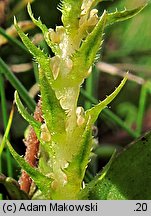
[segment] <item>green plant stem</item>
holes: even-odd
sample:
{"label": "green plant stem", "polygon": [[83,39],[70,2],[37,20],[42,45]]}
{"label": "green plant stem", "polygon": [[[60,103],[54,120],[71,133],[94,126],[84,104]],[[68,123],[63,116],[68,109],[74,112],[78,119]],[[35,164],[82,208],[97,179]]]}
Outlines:
{"label": "green plant stem", "polygon": [[24,87],[21,83],[10,70],[3,60],[0,57],[0,73],[3,73],[5,76],[16,90],[18,91],[21,97],[25,102],[30,110],[33,112],[35,108],[36,103],[35,102],[28,94],[27,90]]}
{"label": "green plant stem", "polygon": [[[89,95],[90,96],[94,97],[93,96],[93,91],[92,93],[93,85],[93,75],[91,72],[91,75],[86,79],[86,83],[85,90]],[[85,105],[85,110],[87,110],[91,108],[91,102],[88,100],[86,100]]]}
{"label": "green plant stem", "polygon": [[142,129],[143,120],[145,109],[146,102],[148,89],[147,88],[145,84],[144,84],[141,89],[139,102],[139,106],[137,118],[137,125],[136,132],[140,135],[141,135]]}
{"label": "green plant stem", "polygon": [[[128,134],[134,138],[138,138],[138,133],[133,131],[133,130],[128,127],[119,117],[110,110],[108,109],[104,109],[102,112],[103,115],[108,118],[108,120],[112,121],[114,122],[126,131],[127,131]],[[90,103],[97,104],[98,104],[98,100],[93,97],[92,97],[83,89],[81,89],[81,94],[90,101],[92,102]]]}
{"label": "green plant stem", "polygon": [[33,62],[33,66],[35,79],[36,83],[39,83],[39,75],[38,72],[39,74],[38,70],[38,66],[36,62]]}
{"label": "green plant stem", "polygon": [[[1,101],[2,113],[4,128],[4,130],[6,130],[8,119],[7,113],[6,98],[4,88],[4,80],[2,74],[0,74],[0,87]],[[12,177],[13,175],[12,164],[11,162],[12,158],[11,160],[11,155],[8,148],[6,150],[7,164],[7,168],[8,176]],[[1,162],[1,167],[2,165],[2,160]],[[2,170],[2,167],[1,168]]]}
{"label": "green plant stem", "polygon": [[24,45],[18,40],[12,37],[6,33],[4,29],[0,27],[0,34],[4,36],[10,43],[16,46],[17,45],[23,52],[28,53],[29,56],[30,54],[29,52]]}

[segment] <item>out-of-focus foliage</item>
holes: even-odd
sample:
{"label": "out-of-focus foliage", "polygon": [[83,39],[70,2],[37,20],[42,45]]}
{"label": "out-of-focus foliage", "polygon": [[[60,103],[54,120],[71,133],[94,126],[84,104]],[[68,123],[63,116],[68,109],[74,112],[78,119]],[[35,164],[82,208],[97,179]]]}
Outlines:
{"label": "out-of-focus foliage", "polygon": [[[132,62],[132,58],[135,63],[151,65],[150,57],[151,53],[151,45],[150,41],[151,35],[151,24],[150,19],[151,9],[151,5],[149,4],[147,8],[135,17],[121,24],[121,23],[117,24],[116,28],[112,27],[109,28],[108,31],[111,35],[109,39],[110,47],[107,43],[108,48],[106,58],[118,62],[124,57],[128,57],[130,58],[126,58],[131,62]],[[113,8],[114,8],[115,4],[118,9],[127,8],[135,7],[142,4],[143,3],[147,1],[143,0],[135,0],[131,1],[127,0],[121,0],[119,1],[114,1]],[[108,10],[113,10],[110,6]]]}
{"label": "out-of-focus foliage", "polygon": [[[142,76],[146,79],[151,76],[150,68],[151,42],[150,44],[151,28],[150,19],[151,9],[150,5],[134,18],[107,28],[105,38],[105,44],[102,48],[103,54],[101,60],[111,63],[123,63],[122,67],[126,68],[126,64],[128,63],[134,66],[134,70],[138,76]],[[136,122],[139,115],[139,110],[141,110],[140,119],[140,133],[143,119],[142,113],[145,113],[145,101],[144,103],[142,112],[141,107],[141,98],[139,103],[139,92],[140,88],[138,84],[128,82],[125,89],[114,103],[111,108],[117,107],[117,113],[123,120],[127,126],[133,130],[136,126]],[[11,68],[16,65],[22,67],[22,63],[26,63],[30,65],[29,71],[25,73],[19,73],[15,75],[25,86],[29,90],[35,83],[35,78],[33,72],[33,66],[31,62],[31,56],[28,54],[23,52],[17,47],[8,43],[0,47],[0,55]],[[34,0],[32,6],[35,18],[36,17],[40,16],[43,23],[45,23],[48,28],[53,28],[56,26],[62,25],[61,20],[60,11],[55,8],[59,4],[59,0],[44,0],[46,1]],[[2,24],[3,29],[8,29],[13,23],[12,19],[14,14],[17,16],[17,20],[29,20],[29,17],[24,7],[25,7],[26,0],[21,1],[17,0],[10,0],[8,7],[8,16],[4,17]],[[136,8],[143,3],[147,1],[143,0],[136,0],[130,1],[128,0],[100,1],[98,7],[100,15],[105,8],[110,12],[115,12],[115,7],[120,11],[126,7],[128,9]],[[24,121],[15,113],[14,122],[12,126],[12,138],[11,143],[22,153],[24,152],[23,145],[20,144],[26,126]],[[109,144],[113,145],[113,149],[110,148],[108,157],[110,157],[115,147],[112,142],[108,128],[112,128],[115,134],[111,138],[119,138],[114,142],[121,145],[120,132],[118,133],[117,127],[115,121],[112,125],[110,122],[110,116],[99,129],[99,134],[101,137],[101,144],[106,142],[103,132],[107,131],[108,140]],[[103,80],[103,85],[99,83],[102,93],[95,92],[95,95],[100,95],[104,98],[105,94],[110,94],[118,83],[118,78],[107,75],[104,80],[104,74],[100,73],[100,80]],[[29,36],[34,43],[39,45],[44,51],[53,55],[50,49],[43,40],[43,37],[39,36],[39,28],[35,28],[29,31]],[[13,92],[14,90],[6,80],[6,91],[10,93],[7,96],[7,102],[10,108],[9,101],[13,101]],[[104,152],[101,156],[101,165],[94,162],[94,167],[99,167],[95,170],[94,175],[102,168],[103,160],[105,155]],[[7,165],[5,162],[7,156],[5,148],[2,160],[5,165]],[[89,88],[96,90],[96,86],[90,84]],[[148,75],[145,71],[140,69],[147,66]],[[3,133],[3,126],[0,124],[0,132]],[[148,98],[147,102],[147,106],[150,107],[150,102]],[[102,121],[98,121],[98,125],[102,124]],[[7,168],[3,167],[2,171],[7,170]],[[128,156],[125,160],[134,155]],[[20,125],[19,129],[15,125]],[[94,2],[98,2],[98,0],[94,0]],[[136,63],[139,66],[136,68]],[[150,170],[150,167],[145,168]],[[36,76],[36,69],[35,72],[35,77]],[[98,149],[100,148],[98,144]],[[89,46],[87,46],[88,50]],[[17,140],[21,137],[21,139]],[[89,166],[88,171],[89,173]]]}

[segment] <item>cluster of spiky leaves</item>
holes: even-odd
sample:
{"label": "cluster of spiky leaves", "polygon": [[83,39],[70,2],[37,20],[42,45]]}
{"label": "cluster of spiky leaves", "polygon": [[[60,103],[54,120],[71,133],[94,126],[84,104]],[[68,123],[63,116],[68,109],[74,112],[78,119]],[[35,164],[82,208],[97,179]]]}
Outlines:
{"label": "cluster of spiky leaves", "polygon": [[116,22],[125,20],[133,16],[143,9],[144,5],[136,9],[130,11],[126,10],[119,12],[109,13],[105,10],[101,17],[98,17],[98,10],[93,8],[103,0],[76,0],[63,0],[60,8],[62,12],[62,18],[63,26],[57,26],[55,30],[49,29],[42,23],[40,19],[35,19],[32,13],[30,5],[28,5],[28,12],[33,22],[42,30],[45,40],[54,53],[54,57],[49,57],[41,50],[34,45],[28,37],[23,32],[15,20],[14,24],[20,37],[25,45],[34,57],[39,67],[39,83],[42,101],[42,110],[44,123],[37,122],[27,111],[22,104],[16,91],[15,95],[15,99],[18,109],[21,114],[29,123],[33,127],[40,142],[39,155],[39,162],[37,168],[33,168],[22,158],[15,152],[8,142],[9,149],[20,165],[30,176],[34,181],[41,193],[41,198],[52,199],[78,199],[78,194],[82,187],[82,183],[86,168],[89,161],[90,154],[92,147],[92,136],[91,129],[99,114],[116,96],[120,91],[126,81],[126,77],[121,83],[115,91],[102,102],[90,109],[86,111],[81,107],[77,107],[77,102],[81,85],[91,72],[96,55],[102,44],[104,31],[105,27]]}

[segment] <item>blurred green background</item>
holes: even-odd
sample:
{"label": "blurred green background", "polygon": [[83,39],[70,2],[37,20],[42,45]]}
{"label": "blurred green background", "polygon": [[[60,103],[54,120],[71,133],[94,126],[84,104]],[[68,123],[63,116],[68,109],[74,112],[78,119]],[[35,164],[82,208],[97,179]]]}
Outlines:
{"label": "blurred green background", "polygon": [[[150,20],[151,12],[151,5],[148,5],[142,12],[132,19],[116,24],[107,28],[104,37],[104,44],[101,51],[100,57],[98,61],[104,62],[114,67],[117,71],[117,75],[112,75],[110,71],[106,67],[102,65],[102,69],[94,68],[94,76],[88,92],[89,96],[99,100],[103,99],[114,90],[119,83],[124,72],[128,71],[135,76],[133,81],[129,80],[120,94],[111,104],[109,108],[112,111],[131,129],[134,131],[137,125],[138,112],[142,109],[141,129],[140,134],[151,129],[151,102],[150,95],[140,96],[142,87],[146,81],[149,81],[151,76],[151,24]],[[96,147],[97,163],[94,156],[94,163],[91,167],[92,174],[100,170],[106,164],[115,148],[120,149],[134,139],[125,131],[123,127],[119,125],[109,116],[102,114],[96,124],[98,131],[95,142],[99,143]],[[27,90],[31,92],[35,100],[38,101],[38,93],[36,88],[32,88],[36,82],[36,77],[33,68],[32,60],[30,55],[24,52],[18,47],[10,43],[10,41],[5,42],[4,38],[0,34],[0,56],[7,64],[15,75],[21,82]],[[26,8],[27,1],[23,0],[0,0],[0,27],[9,32],[12,37],[16,37],[12,27],[13,23],[13,16],[15,15],[18,21],[22,21],[22,26],[25,28],[32,40],[47,52],[53,55],[43,40],[40,30],[36,27],[25,21],[29,21],[29,17]],[[41,17],[42,22],[46,24],[48,28],[56,28],[54,27],[61,24],[61,12],[57,10],[58,0],[36,0],[32,1],[32,9],[35,17]],[[22,141],[27,124],[18,113],[16,109],[15,111],[10,136],[11,143],[20,154],[24,154],[25,147]],[[102,1],[98,6],[99,14],[105,9],[113,13],[116,9],[120,10],[136,8],[146,1],[140,0],[135,0],[131,1],[125,0]],[[14,89],[9,81],[4,78],[4,88],[6,97],[7,119],[11,109],[14,96]],[[4,114],[0,108],[0,141],[2,139],[6,126],[4,123]],[[6,149],[4,149],[2,157],[2,172],[7,176]],[[12,158],[13,168],[13,177],[17,178],[20,172],[20,169]],[[81,94],[79,104],[84,102]],[[87,182],[90,176],[89,172],[87,175]],[[82,86],[87,90],[86,83]],[[138,83],[139,77],[143,83]],[[2,100],[0,100],[0,107],[2,104]],[[87,101],[85,99],[84,107]]]}

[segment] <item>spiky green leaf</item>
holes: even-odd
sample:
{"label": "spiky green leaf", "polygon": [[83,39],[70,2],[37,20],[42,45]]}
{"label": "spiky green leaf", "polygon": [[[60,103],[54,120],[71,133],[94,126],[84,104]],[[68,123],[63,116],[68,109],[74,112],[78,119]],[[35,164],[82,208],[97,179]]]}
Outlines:
{"label": "spiky green leaf", "polygon": [[[43,70],[41,69],[40,68],[39,80],[40,84],[40,88],[42,99],[42,109],[44,118],[46,122],[47,126],[51,133],[55,132],[55,134],[61,134],[65,132],[65,122],[66,116],[65,112],[62,108],[59,101],[56,96],[55,91],[54,91],[49,83],[48,79],[47,79]],[[58,126],[59,124],[59,128]]]}
{"label": "spiky green leaf", "polygon": [[23,105],[20,99],[17,91],[15,91],[15,96],[14,94],[15,98],[15,101],[19,112],[22,116],[34,129],[36,133],[38,138],[40,137],[40,128],[42,124],[34,119],[34,117],[28,113],[28,112]]}
{"label": "spiky green leaf", "polygon": [[20,156],[13,148],[9,142],[8,140],[7,143],[7,144],[11,153],[15,159],[22,168],[24,170],[28,173],[28,174],[34,181],[38,187],[47,199],[51,199],[51,179],[45,176],[41,173],[35,168],[31,167],[24,159],[25,158],[20,157]]}
{"label": "spiky green leaf", "polygon": [[15,16],[14,18],[14,25],[16,29],[24,44],[27,48],[29,51],[35,58],[40,60],[40,58],[43,59],[47,58],[46,57],[46,56],[40,49],[36,47],[22,30],[17,23]]}
{"label": "spiky green leaf", "polygon": [[108,13],[107,16],[107,20],[106,25],[110,25],[115,23],[118,22],[126,20],[133,17],[134,16],[143,10],[147,5],[147,4],[148,3],[144,4],[141,6],[131,10],[126,10],[126,9],[123,11],[116,11],[112,13]]}
{"label": "spiky green leaf", "polygon": [[58,54],[59,50],[59,46],[51,41],[49,35],[49,31],[45,24],[42,23],[40,19],[40,18],[37,20],[35,19],[32,12],[30,3],[29,2],[27,6],[28,12],[34,24],[38,26],[41,30],[44,36],[44,38],[48,45],[56,55]]}
{"label": "spiky green leaf", "polygon": [[105,166],[101,172],[100,174],[96,175],[92,181],[88,184],[84,190],[81,190],[79,194],[78,195],[78,199],[89,199],[89,194],[91,189],[95,187],[94,186],[98,183],[96,182],[101,182],[105,177],[109,170],[116,156],[116,150],[114,150],[111,157],[109,161]]}
{"label": "spiky green leaf", "polygon": [[[80,82],[87,76],[88,72],[89,68],[90,68],[95,60],[96,55],[102,43],[103,37],[104,28],[106,23],[106,10],[101,17],[98,23],[91,33],[90,33],[82,44],[80,48],[77,52],[73,57],[74,66],[73,70],[72,75],[76,80],[78,83],[78,79]],[[79,65],[79,61],[80,63],[80,68]]]}
{"label": "spiky green leaf", "polygon": [[52,83],[53,81],[53,77],[50,67],[50,60],[47,56],[47,55],[43,53],[43,51],[36,47],[27,36],[21,29],[18,25],[15,17],[14,19],[14,24],[18,33],[24,44],[32,55],[33,55],[36,60],[40,65],[43,69],[49,78],[49,82]]}
{"label": "spiky green leaf", "polygon": [[115,90],[112,94],[111,94],[103,101],[96,105],[92,108],[86,111],[86,115],[88,119],[88,116],[91,116],[91,120],[93,124],[96,120],[101,111],[116,97],[121,90],[124,85],[125,85],[127,78],[125,77],[120,84]]}
{"label": "spiky green leaf", "polygon": [[[87,165],[89,161],[90,154],[92,146],[92,128],[91,130],[92,125],[89,119],[88,121],[85,125],[85,127],[82,136],[81,135],[80,147],[75,155],[74,154],[71,162],[70,162],[68,167],[64,171],[66,174],[69,181],[69,183],[67,187],[80,188],[82,183]],[[76,200],[77,198],[77,194],[75,194]],[[77,192],[75,189],[75,193]],[[75,177],[76,175],[76,179]]]}

